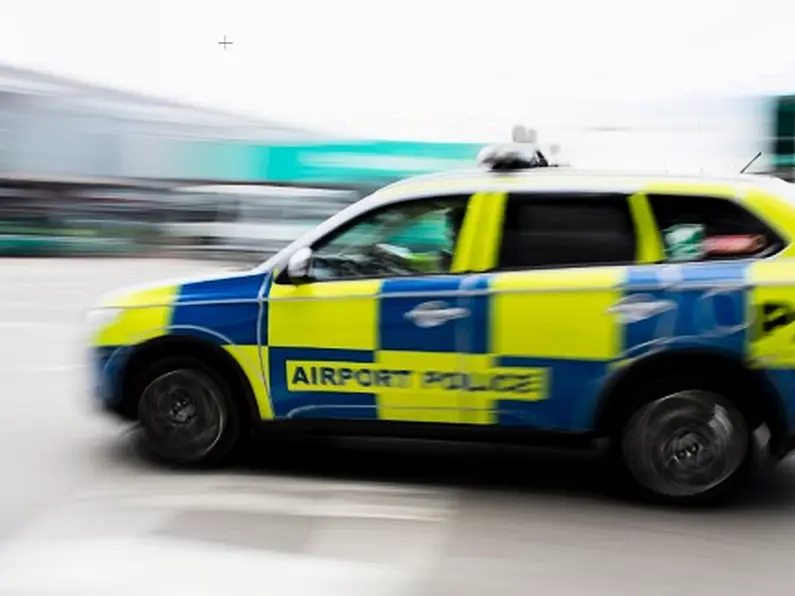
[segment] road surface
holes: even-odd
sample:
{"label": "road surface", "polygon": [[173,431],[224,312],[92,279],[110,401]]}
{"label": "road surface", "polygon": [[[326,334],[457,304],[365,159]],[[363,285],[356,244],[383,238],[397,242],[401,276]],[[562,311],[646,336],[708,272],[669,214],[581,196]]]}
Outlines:
{"label": "road surface", "polygon": [[0,447],[0,596],[176,594],[195,596],[253,594],[333,596],[559,595],[788,594],[795,581],[795,568],[790,565],[795,546],[795,467],[787,461],[734,506],[710,511],[673,511],[632,504],[609,494],[594,458],[531,453],[522,450],[379,441],[287,442],[260,449],[236,469],[209,474],[175,473],[156,468],[137,456],[134,434],[93,411],[88,398],[81,314],[102,292],[127,284],[203,271],[220,266],[171,260],[0,260]]}

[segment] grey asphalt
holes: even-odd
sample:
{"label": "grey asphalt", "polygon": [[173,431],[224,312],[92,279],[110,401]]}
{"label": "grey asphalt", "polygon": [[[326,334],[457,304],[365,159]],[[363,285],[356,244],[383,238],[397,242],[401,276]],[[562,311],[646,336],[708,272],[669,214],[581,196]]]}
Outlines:
{"label": "grey asphalt", "polygon": [[734,504],[716,510],[670,511],[626,501],[605,486],[601,467],[594,458],[493,447],[448,446],[392,441],[332,441],[282,440],[262,443],[247,459],[229,470],[202,474],[163,470],[143,460],[135,449],[135,434],[93,411],[88,393],[82,313],[101,293],[119,286],[215,269],[220,265],[177,261],[85,260],[0,260],[0,537],[0,595],[74,595],[181,594],[368,595],[544,595],[791,594],[795,577],[795,465],[787,460]]}

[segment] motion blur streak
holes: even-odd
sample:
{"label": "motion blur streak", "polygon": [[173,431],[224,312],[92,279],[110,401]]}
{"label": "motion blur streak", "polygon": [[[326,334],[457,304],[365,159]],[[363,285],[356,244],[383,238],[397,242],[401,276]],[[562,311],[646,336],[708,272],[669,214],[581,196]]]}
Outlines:
{"label": "motion blur streak", "polygon": [[[201,254],[210,257],[260,260],[345,205],[391,181],[418,174],[473,166],[480,143],[435,143],[362,139],[336,139],[314,132],[215,110],[79,82],[0,64],[0,255]],[[585,167],[737,172],[758,151],[764,152],[751,171],[773,173],[791,180],[795,161],[795,100],[786,96],[621,103],[594,107],[587,120],[573,116],[569,125],[538,123],[542,138],[561,144],[564,160]]]}

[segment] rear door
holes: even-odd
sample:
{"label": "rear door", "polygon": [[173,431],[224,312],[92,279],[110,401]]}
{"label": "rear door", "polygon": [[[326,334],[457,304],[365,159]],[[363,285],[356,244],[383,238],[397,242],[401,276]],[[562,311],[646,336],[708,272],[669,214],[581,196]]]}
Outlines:
{"label": "rear door", "polygon": [[495,242],[499,248],[486,272],[471,278],[473,312],[483,315],[471,318],[470,336],[483,338],[483,353],[469,357],[470,373],[484,389],[463,395],[470,423],[528,427],[551,430],[586,430],[596,396],[622,351],[624,323],[613,311],[621,302],[627,271],[644,253],[637,240],[636,225],[628,196],[621,194],[552,192],[548,193],[512,193],[502,198]]}

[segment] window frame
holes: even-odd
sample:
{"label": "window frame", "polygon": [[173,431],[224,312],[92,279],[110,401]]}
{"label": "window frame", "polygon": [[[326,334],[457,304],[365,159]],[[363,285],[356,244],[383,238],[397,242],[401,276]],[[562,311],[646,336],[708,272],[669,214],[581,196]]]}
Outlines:
{"label": "window frame", "polygon": [[[661,264],[681,264],[718,263],[750,260],[756,261],[772,257],[787,249],[787,241],[765,217],[759,215],[735,197],[721,196],[713,194],[703,194],[668,192],[646,192],[645,197],[656,229],[661,238],[663,253],[663,260]],[[765,235],[775,240],[772,246],[774,250],[768,252],[764,250],[758,253],[707,257],[696,260],[673,261],[668,258],[664,237],[664,231],[654,206],[654,197],[663,198],[674,198],[694,200],[701,200],[725,202],[731,204],[757,223]]]}
{"label": "window frame", "polygon": [[[305,245],[314,252],[317,246],[332,240],[368,219],[375,217],[384,212],[420,203],[442,202],[460,200],[465,210],[464,221],[468,217],[472,203],[473,193],[462,192],[447,194],[415,196],[376,206],[345,221],[338,226]],[[421,277],[434,277],[459,275],[464,272],[447,271],[446,272],[417,273],[402,275],[387,274],[381,275],[368,275],[354,276],[337,279],[309,279],[301,285],[347,282],[352,281],[377,280],[395,278],[399,279]],[[296,285],[289,281],[286,266],[277,276],[273,283],[281,285]],[[460,244],[462,225],[457,238],[453,255],[454,258]]]}
{"label": "window frame", "polygon": [[[638,228],[635,212],[630,201],[632,194],[619,191],[612,191],[528,190],[507,192],[499,230],[499,245],[497,253],[497,263],[487,272],[494,273],[529,271],[558,270],[615,267],[625,267],[638,264],[638,250],[643,238]],[[502,254],[505,228],[505,220],[512,198],[526,197],[528,201],[534,199],[543,200],[553,196],[555,201],[565,202],[570,200],[577,201],[588,200],[596,204],[614,198],[616,202],[623,201],[629,221],[634,241],[633,254],[630,260],[618,262],[591,262],[513,267],[504,267],[499,265]]]}

